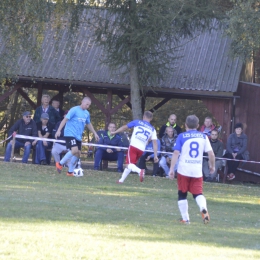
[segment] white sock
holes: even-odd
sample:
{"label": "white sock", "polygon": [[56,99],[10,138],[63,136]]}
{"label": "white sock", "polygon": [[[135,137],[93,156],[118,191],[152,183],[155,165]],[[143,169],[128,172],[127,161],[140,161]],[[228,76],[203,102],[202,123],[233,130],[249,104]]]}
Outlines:
{"label": "white sock", "polygon": [[206,198],[203,196],[205,195],[201,195],[197,196],[195,200],[196,200],[196,202],[200,209],[200,211],[201,213],[203,209],[206,209],[207,211]]}
{"label": "white sock", "polygon": [[183,220],[185,221],[189,220],[188,207],[188,203],[187,199],[183,200],[179,200],[178,202],[178,206]]}
{"label": "white sock", "polygon": [[124,171],[119,181],[120,182],[124,182],[124,181],[131,171],[132,170],[127,168],[127,166],[124,170]]}
{"label": "white sock", "polygon": [[136,172],[139,174],[140,174],[141,169],[139,168],[134,164],[129,164],[128,167],[128,169],[131,169],[131,171]]}

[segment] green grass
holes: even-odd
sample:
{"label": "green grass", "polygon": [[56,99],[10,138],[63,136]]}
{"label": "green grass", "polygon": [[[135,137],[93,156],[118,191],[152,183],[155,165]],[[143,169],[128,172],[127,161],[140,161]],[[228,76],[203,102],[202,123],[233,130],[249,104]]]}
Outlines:
{"label": "green grass", "polygon": [[203,225],[201,217],[197,206],[191,195],[188,196],[191,225],[182,225],[177,221],[180,217],[177,205],[177,191],[176,182],[161,178],[146,177],[144,182],[140,183],[137,176],[133,174],[128,177],[122,186],[115,183],[119,176],[117,173],[101,172],[85,170],[85,176],[81,178],[67,177],[64,172],[58,175],[53,167],[0,162],[1,175],[0,188],[0,201],[1,205],[0,216],[0,259],[150,259],[260,259],[260,193],[259,186],[239,186],[208,183],[204,184],[204,193],[207,199],[211,220],[210,225]]}

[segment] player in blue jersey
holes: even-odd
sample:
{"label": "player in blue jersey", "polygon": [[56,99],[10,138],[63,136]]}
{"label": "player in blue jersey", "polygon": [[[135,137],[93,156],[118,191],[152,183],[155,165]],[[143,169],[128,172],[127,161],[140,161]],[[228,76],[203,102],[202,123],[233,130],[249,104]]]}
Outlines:
{"label": "player in blue jersey", "polygon": [[209,158],[210,173],[213,174],[215,171],[215,156],[208,138],[206,135],[196,130],[199,126],[199,119],[195,115],[191,115],[186,118],[185,127],[186,125],[186,132],[182,133],[177,137],[176,144],[174,147],[174,152],[172,158],[171,165],[169,173],[170,179],[174,179],[174,168],[179,156],[179,162],[177,170],[178,174],[177,176],[178,190],[178,205],[182,218],[181,222],[188,225],[190,222],[188,211],[187,191],[188,192],[192,193],[200,209],[204,224],[208,223],[210,219],[206,203],[206,199],[203,194],[203,176],[202,171],[203,153],[207,151]]}
{"label": "player in blue jersey", "polygon": [[67,114],[61,122],[59,127],[55,135],[56,140],[60,136],[61,130],[65,125],[64,133],[64,137],[66,141],[66,149],[70,149],[62,159],[60,162],[56,162],[56,170],[60,173],[62,169],[62,165],[70,159],[69,168],[67,176],[73,176],[73,172],[80,157],[81,151],[82,135],[84,131],[85,125],[86,125],[88,129],[92,132],[97,140],[100,140],[90,121],[90,115],[87,110],[91,104],[91,99],[88,97],[84,97],[82,101],[80,106],[76,106],[70,109]]}
{"label": "player in blue jersey", "polygon": [[150,123],[154,115],[149,111],[145,111],[143,116],[143,120],[136,120],[132,121],[116,130],[116,131],[111,133],[113,135],[120,132],[126,131],[127,129],[134,128],[131,138],[130,144],[126,158],[126,168],[125,168],[121,178],[116,182],[122,184],[131,171],[138,173],[140,177],[140,181],[143,182],[144,177],[145,173],[145,169],[140,169],[135,165],[139,159],[142,155],[145,149],[147,143],[150,138],[153,142],[154,156],[154,162],[156,163],[158,162],[157,151],[157,138],[156,131]]}

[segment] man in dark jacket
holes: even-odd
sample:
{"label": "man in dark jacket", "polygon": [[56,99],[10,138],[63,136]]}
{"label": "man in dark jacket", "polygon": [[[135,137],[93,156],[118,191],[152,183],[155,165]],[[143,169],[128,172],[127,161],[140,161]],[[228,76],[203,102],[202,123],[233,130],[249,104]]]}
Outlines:
{"label": "man in dark jacket", "polygon": [[182,131],[182,129],[176,124],[177,118],[175,114],[171,114],[168,119],[168,122],[160,128],[159,133],[159,138],[162,138],[164,135],[166,131],[166,127],[170,126],[174,129],[176,130],[178,136]]}
{"label": "man in dark jacket", "polygon": [[49,116],[49,122],[54,125],[62,119],[60,116],[59,112],[53,107],[50,104],[49,106],[50,100],[50,96],[46,94],[44,94],[41,100],[42,104],[41,106],[36,108],[33,118],[37,125],[37,123],[41,122],[41,117],[42,113],[47,113]]}
{"label": "man in dark jacket", "polygon": [[[8,132],[8,136],[11,136],[14,132],[18,132],[20,136],[21,135],[32,136],[37,137],[37,128],[36,123],[32,120],[31,119],[31,114],[28,110],[22,114],[23,118],[16,121],[14,125],[12,126]],[[31,146],[36,144],[37,141],[26,139],[17,138],[15,141],[15,144],[14,148],[24,148],[24,154],[22,159],[22,163],[27,163],[30,153]],[[8,144],[6,150],[4,161],[9,162],[10,160],[12,148],[12,141],[13,143],[12,139]]]}
{"label": "man in dark jacket", "polygon": [[[210,135],[210,139],[209,139],[214,153],[215,155],[215,157],[222,158],[223,156],[223,150],[224,148],[223,143],[219,140],[218,139],[218,132],[215,128],[214,130],[212,130]],[[205,179],[206,182],[211,182],[217,179],[216,178],[216,177],[218,169],[220,168],[222,164],[222,160],[220,159],[216,159],[215,162],[215,172],[212,174],[210,174],[209,163],[208,158],[204,158],[203,161],[203,172]]]}
{"label": "man in dark jacket", "polygon": [[[50,155],[46,156],[46,151],[47,149],[51,149],[53,143],[50,141],[43,141],[39,140],[37,143],[36,147],[35,164],[41,164],[43,165],[50,164]],[[38,137],[43,138],[51,138],[52,131],[54,127],[54,125],[53,124],[49,122],[49,117],[48,113],[42,113],[41,117],[41,121],[36,124],[37,125]]]}
{"label": "man in dark jacket", "polygon": [[[119,172],[123,172],[124,152],[125,151],[118,148],[114,148],[98,147],[95,154],[94,166],[94,170],[99,170],[101,161],[104,160],[113,161],[117,161],[117,171]],[[116,125],[113,123],[109,123],[108,127],[108,131],[103,131],[105,132],[101,134],[98,144],[113,146],[123,147],[123,142],[122,138],[119,134],[113,135],[109,133],[116,130]]]}
{"label": "man in dark jacket", "polygon": [[65,111],[60,108],[60,101],[54,98],[53,100],[52,98],[52,102],[51,104],[54,109],[59,113],[61,119],[63,119],[65,112]]}

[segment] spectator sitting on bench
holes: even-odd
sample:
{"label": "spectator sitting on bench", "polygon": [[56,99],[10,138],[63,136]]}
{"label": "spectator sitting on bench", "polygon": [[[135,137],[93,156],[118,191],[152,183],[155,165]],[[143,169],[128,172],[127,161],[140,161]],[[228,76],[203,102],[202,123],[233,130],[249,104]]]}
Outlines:
{"label": "spectator sitting on bench", "polygon": [[[55,162],[60,162],[61,156],[60,158],[61,153],[65,151],[67,152],[69,150],[66,147],[66,143],[59,142],[55,142],[53,145],[51,153],[54,158]],[[59,121],[55,126],[53,129],[52,134],[53,138],[55,136],[56,132],[58,129],[60,125],[61,121]],[[64,140],[65,142],[64,133],[65,126],[64,126],[61,131],[61,133],[57,140]],[[65,117],[67,115],[68,111],[65,111],[63,117]]]}
{"label": "spectator sitting on bench", "polygon": [[[124,151],[119,148],[114,148],[98,147],[96,150],[94,161],[94,170],[98,170],[100,169],[100,165],[103,159],[104,160],[113,161],[117,161],[117,171],[119,172],[123,172],[124,155]],[[115,123],[110,122],[108,126],[108,131],[104,131],[101,135],[98,144],[121,147],[123,146],[123,142],[122,138],[119,134],[113,135],[110,134],[110,132],[115,131],[116,127]]]}
{"label": "spectator sitting on bench", "polygon": [[206,117],[204,121],[204,124],[201,126],[200,131],[201,132],[205,134],[209,137],[210,137],[211,131],[217,127],[213,124],[212,119],[211,117]]}
{"label": "spectator sitting on bench", "polygon": [[[162,137],[161,142],[161,150],[164,152],[170,152],[168,153],[162,153],[162,156],[159,162],[160,167],[164,170],[166,177],[168,177],[169,171],[169,166],[171,162],[172,154],[174,150],[173,149],[177,136],[177,131],[173,128],[171,126],[167,126],[169,127],[166,127],[166,132],[164,136]],[[175,171],[177,168],[177,164],[176,162]]]}
{"label": "spectator sitting on bench", "polygon": [[[146,146],[145,150],[149,150],[152,152],[149,152],[145,151],[142,156],[141,156],[139,160],[138,167],[141,169],[146,169],[146,161],[152,161],[153,163],[153,176],[156,176],[158,172],[159,168],[159,162],[154,162],[154,161],[153,143],[151,139],[149,139],[148,144]],[[157,146],[158,151],[161,149],[161,144],[159,139],[157,139]],[[158,157],[159,157],[160,153],[161,152],[158,152]]]}
{"label": "spectator sitting on bench", "polygon": [[[18,132],[19,135],[33,136],[36,137],[38,136],[36,123],[31,119],[31,114],[28,110],[22,114],[23,118],[16,121],[14,125],[12,126],[8,132],[8,136],[11,136],[14,132]],[[24,148],[24,152],[22,160],[22,163],[27,163],[30,153],[31,146],[35,145],[37,141],[36,140],[22,139],[18,138],[16,139],[15,140],[15,144],[14,148]],[[9,162],[10,160],[12,150],[12,146],[13,140],[12,140],[8,143],[5,154],[4,161]]]}
{"label": "spectator sitting on bench", "polygon": [[[225,158],[241,160],[248,160],[249,158],[249,154],[247,150],[247,135],[243,133],[243,124],[241,123],[237,123],[234,128],[235,132],[229,135],[227,142],[227,150],[225,155],[224,156]],[[235,173],[238,167],[239,163],[239,161],[228,160],[227,163],[228,169],[227,180],[231,180],[235,179]]]}
{"label": "spectator sitting on bench", "polygon": [[166,128],[170,126],[171,127],[177,132],[177,136],[178,135],[182,132],[182,129],[176,124],[177,118],[178,117],[174,114],[171,114],[168,119],[168,122],[161,127],[159,131],[159,138],[161,138],[165,135],[166,131]]}
{"label": "spectator sitting on bench", "polygon": [[49,122],[53,124],[54,125],[62,119],[60,116],[59,112],[53,107],[50,104],[49,106],[50,100],[50,96],[47,94],[43,94],[42,97],[41,101],[42,105],[36,108],[33,119],[36,123],[41,122],[41,117],[42,113],[47,113],[49,116]]}
{"label": "spectator sitting on bench", "polygon": [[54,109],[59,113],[61,119],[65,118],[64,117],[65,112],[60,107],[60,101],[54,98],[53,97],[51,104]]}
{"label": "spectator sitting on bench", "polygon": [[[218,131],[215,129],[214,128],[211,132],[209,140],[213,150],[215,157],[222,158],[223,154],[223,148],[224,150],[223,143],[219,140],[218,139]],[[215,162],[215,171],[212,175],[211,173],[210,175],[209,162],[208,158],[203,158],[203,172],[205,179],[206,182],[211,182],[217,179],[216,178],[216,177],[218,169],[220,168],[222,164],[222,160],[220,159],[216,159]],[[206,155],[207,157],[207,154],[204,154],[204,156]]]}
{"label": "spectator sitting on bench", "polygon": [[[38,140],[37,143],[36,147],[35,164],[39,164],[43,165],[50,164],[50,157],[46,158],[46,151],[47,149],[51,149],[52,145],[52,142]],[[41,121],[37,123],[38,137],[45,138],[51,138],[51,134],[54,126],[53,124],[49,122],[49,115],[46,113],[42,113],[41,117]]]}

